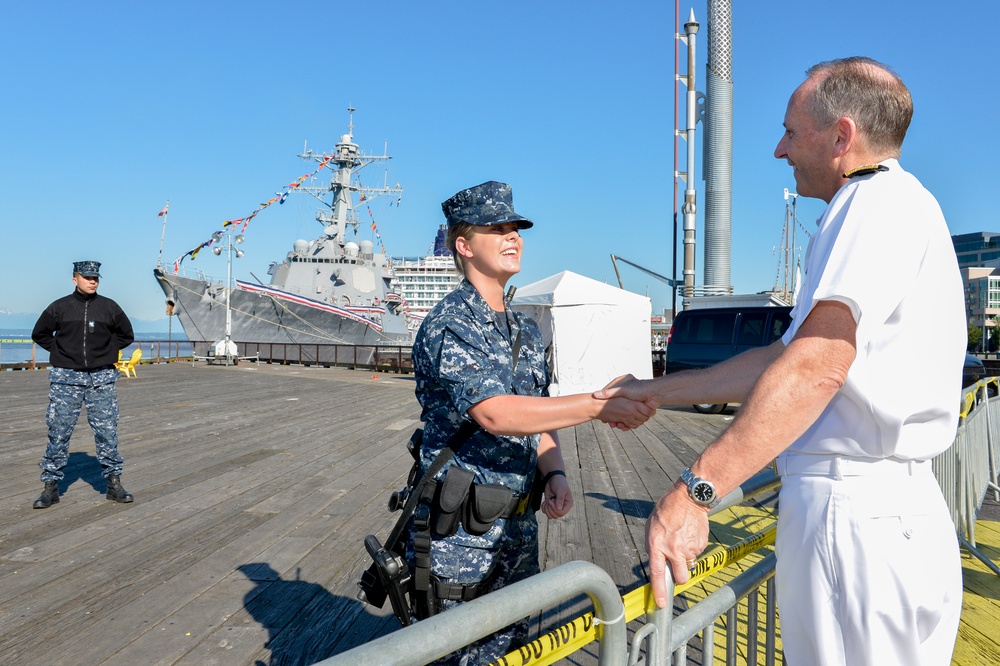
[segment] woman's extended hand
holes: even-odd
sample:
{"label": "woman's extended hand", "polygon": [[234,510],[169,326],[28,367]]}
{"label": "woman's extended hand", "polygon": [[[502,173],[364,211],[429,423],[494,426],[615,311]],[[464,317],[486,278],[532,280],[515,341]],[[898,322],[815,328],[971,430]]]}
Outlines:
{"label": "woman's extended hand", "polygon": [[549,479],[544,490],[544,495],[540,509],[550,519],[558,519],[567,514],[573,506],[573,498],[566,477],[561,475],[554,475]]}
{"label": "woman's extended hand", "polygon": [[601,390],[594,393],[593,398],[607,401],[607,405],[601,412],[599,419],[613,427],[626,431],[640,426],[655,413],[657,406],[653,400],[640,388],[645,383],[641,380],[637,380],[632,374],[626,374],[611,381]]}
{"label": "woman's extended hand", "polygon": [[649,419],[656,412],[655,408],[651,407],[646,403],[625,398],[612,398],[603,402],[598,418],[603,422],[623,430],[629,430],[639,427]]}

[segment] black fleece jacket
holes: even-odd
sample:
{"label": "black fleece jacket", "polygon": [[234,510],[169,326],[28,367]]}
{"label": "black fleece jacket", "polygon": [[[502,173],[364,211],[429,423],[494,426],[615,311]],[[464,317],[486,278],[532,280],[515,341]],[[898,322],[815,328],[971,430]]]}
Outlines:
{"label": "black fleece jacket", "polygon": [[51,366],[76,370],[94,370],[113,365],[118,359],[118,352],[132,343],[134,339],[133,329],[129,319],[115,301],[97,294],[85,295],[75,289],[72,294],[54,301],[41,314],[32,331],[32,340],[50,352]]}

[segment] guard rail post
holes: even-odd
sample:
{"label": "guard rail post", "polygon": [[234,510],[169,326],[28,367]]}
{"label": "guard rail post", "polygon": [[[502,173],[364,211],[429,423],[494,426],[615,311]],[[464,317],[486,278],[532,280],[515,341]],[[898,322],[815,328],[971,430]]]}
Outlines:
{"label": "guard rail post", "polygon": [[[667,604],[665,608],[658,608],[649,615],[649,623],[656,628],[649,637],[648,653],[650,666],[662,666],[671,660],[674,666],[686,666],[687,658],[687,637],[683,641],[675,640],[676,622],[673,613],[675,594],[675,585],[669,565],[665,573]],[[773,470],[767,469],[753,476],[721,499],[708,515],[711,516],[741,503],[746,499],[780,488],[780,479]],[[714,661],[714,620],[716,616],[712,616],[711,621],[704,625],[703,652],[703,663],[710,664]],[[774,634],[774,621],[770,619],[774,608],[774,597],[769,593],[768,600],[768,614],[769,619],[767,644],[771,651],[767,654],[773,664]],[[769,575],[773,575],[773,554],[764,559],[770,561],[772,567]],[[735,637],[735,632],[731,628],[727,635],[727,641]],[[756,571],[761,570],[759,563],[750,570]],[[677,619],[687,615],[693,609],[689,609]],[[756,626],[756,614],[752,620]]]}
{"label": "guard rail post", "polygon": [[995,426],[991,414],[989,392],[989,386],[992,382],[997,388],[1000,396],[1000,385],[996,378],[990,378],[984,383],[983,392],[986,411],[987,427],[987,451],[989,470],[989,481],[994,493],[994,501],[1000,502],[1000,486],[997,485],[998,481],[998,475],[996,451]]}
{"label": "guard rail post", "polygon": [[452,652],[521,619],[583,592],[589,595],[594,604],[595,623],[600,623],[602,632],[599,645],[599,663],[603,666],[625,666],[628,655],[627,634],[624,617],[625,609],[617,587],[608,574],[593,563],[576,561],[559,566],[493,592],[317,663],[315,666],[356,666],[360,664],[378,664],[382,666],[420,666]]}
{"label": "guard rail post", "polygon": [[777,617],[777,612],[776,589],[775,579],[771,576],[766,583],[767,604],[766,609],[766,616],[767,625],[765,629],[765,666],[774,666],[775,662]]}
{"label": "guard rail post", "polygon": [[[980,507],[989,489],[1000,490],[994,478],[992,434],[994,430],[987,387],[989,382],[981,380],[972,390],[963,393],[963,405],[959,424],[953,445],[932,460],[933,471],[944,496],[954,523],[960,545],[979,560],[996,575],[1000,577],[1000,568],[977,549],[975,538],[975,524]],[[984,392],[977,402],[978,391]]]}
{"label": "guard rail post", "polygon": [[759,597],[759,589],[755,589],[748,597],[747,608],[747,652],[748,666],[756,666],[757,662],[758,632],[758,616],[757,616]]}
{"label": "guard rail post", "polygon": [[668,566],[665,573],[665,580],[667,604],[665,608],[659,608],[652,613],[649,622],[655,629],[649,638],[649,661],[651,666],[663,666],[671,656],[670,645],[673,616],[673,607],[675,587],[671,571]]}

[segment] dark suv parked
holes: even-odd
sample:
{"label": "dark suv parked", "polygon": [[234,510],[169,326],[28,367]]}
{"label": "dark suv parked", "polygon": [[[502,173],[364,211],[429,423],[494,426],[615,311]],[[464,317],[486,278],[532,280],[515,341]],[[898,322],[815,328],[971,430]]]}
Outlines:
{"label": "dark suv parked", "polygon": [[980,379],[986,376],[984,362],[974,355],[967,353],[965,359],[963,370],[962,387],[966,388],[975,383]]}
{"label": "dark suv parked", "polygon": [[[768,345],[781,337],[790,324],[790,307],[762,306],[747,307],[711,308],[684,310],[677,314],[671,328],[666,349],[665,374],[684,370],[711,366],[749,349]],[[693,407],[701,413],[720,413],[727,405],[698,404]]]}

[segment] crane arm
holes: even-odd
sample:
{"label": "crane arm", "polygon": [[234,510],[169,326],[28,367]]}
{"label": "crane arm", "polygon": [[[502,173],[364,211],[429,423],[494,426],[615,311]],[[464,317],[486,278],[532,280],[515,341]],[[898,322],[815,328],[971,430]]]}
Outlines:
{"label": "crane arm", "polygon": [[621,257],[612,254],[611,257],[619,282],[619,286],[623,288],[617,266],[617,262],[620,261],[646,273],[651,276],[666,283],[673,288],[676,288],[679,284],[683,284],[682,282],[666,277],[644,267]]}

